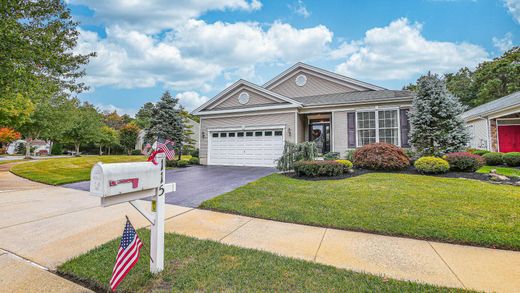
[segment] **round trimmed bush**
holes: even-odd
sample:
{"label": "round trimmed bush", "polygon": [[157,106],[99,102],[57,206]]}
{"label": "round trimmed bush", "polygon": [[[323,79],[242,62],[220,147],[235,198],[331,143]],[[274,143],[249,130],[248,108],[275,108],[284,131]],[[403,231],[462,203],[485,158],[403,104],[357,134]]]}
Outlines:
{"label": "round trimmed bush", "polygon": [[130,153],[130,155],[134,156],[138,155],[142,155],[142,154],[141,150],[135,149],[136,150],[132,150]]}
{"label": "round trimmed bush", "polygon": [[334,161],[326,161],[299,161],[294,164],[294,170],[297,176],[315,177],[332,176],[337,176],[347,172],[349,168],[345,164]]}
{"label": "round trimmed bush", "polygon": [[178,161],[177,162],[177,167],[187,167],[189,165],[189,161],[187,160],[180,160]]}
{"label": "round trimmed bush", "polygon": [[200,164],[199,163],[199,158],[197,157],[191,157],[189,160],[189,164],[196,165]]}
{"label": "round trimmed bush", "polygon": [[177,167],[177,161],[175,160],[166,160],[166,167]]}
{"label": "round trimmed bush", "polygon": [[351,161],[347,160],[342,160],[343,159],[339,160],[335,160],[335,161],[344,165],[349,169],[352,169],[353,165]]}
{"label": "round trimmed bush", "polygon": [[468,150],[468,152],[476,155],[482,156],[488,153],[489,153],[491,152],[487,150],[475,149],[470,149],[472,150]]}
{"label": "round trimmed bush", "polygon": [[420,173],[429,174],[445,173],[449,171],[450,167],[449,163],[445,160],[440,158],[428,156],[426,157],[422,157],[415,161],[414,166]]}
{"label": "round trimmed bush", "polygon": [[480,168],[480,167],[484,165],[484,159],[480,156],[476,155],[466,152],[456,152],[454,153],[450,153],[445,156],[450,166],[450,170],[455,171],[469,172],[473,172]]}
{"label": "round trimmed bush", "polygon": [[513,167],[517,167],[520,166],[520,152],[508,152],[510,153],[505,153],[503,156],[504,163],[509,166]]}
{"label": "round trimmed bush", "polygon": [[356,150],[353,155],[353,162],[354,166],[374,170],[401,170],[407,168],[410,164],[409,159],[402,149],[392,144],[384,143],[376,143],[372,144],[366,145]]}
{"label": "round trimmed bush", "polygon": [[486,165],[493,166],[501,165],[504,163],[503,156],[504,155],[503,153],[495,152],[488,152],[481,156],[484,158]]}

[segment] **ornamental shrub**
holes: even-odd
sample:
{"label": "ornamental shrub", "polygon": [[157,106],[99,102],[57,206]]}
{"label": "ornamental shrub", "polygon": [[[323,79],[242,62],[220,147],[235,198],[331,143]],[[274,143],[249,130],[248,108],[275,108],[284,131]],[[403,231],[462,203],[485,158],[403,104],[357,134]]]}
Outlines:
{"label": "ornamental shrub", "polygon": [[132,150],[130,153],[130,155],[134,156],[138,155],[142,155],[142,154],[141,150],[135,149],[136,150]]}
{"label": "ornamental shrub", "polygon": [[334,160],[337,162],[345,165],[348,169],[352,169],[353,165],[351,161],[347,160]]}
{"label": "ornamental shrub", "polygon": [[488,153],[489,153],[491,152],[487,150],[477,149],[468,149],[468,153],[469,152],[476,155],[482,156]]}
{"label": "ornamental shrub", "polygon": [[372,144],[366,145],[356,150],[353,155],[353,162],[354,166],[368,169],[379,170],[399,170],[407,168],[410,164],[409,158],[405,154],[402,149],[392,144],[384,143],[376,143]]}
{"label": "ornamental shrub", "polygon": [[314,142],[307,142],[296,144],[288,142],[285,142],[284,149],[282,156],[277,160],[277,169],[281,171],[286,171],[293,170],[295,162],[302,161],[313,161],[318,154],[318,150]]}
{"label": "ornamental shrub", "polygon": [[425,157],[422,157],[416,160],[414,164],[414,166],[420,173],[429,174],[445,173],[449,171],[450,167],[449,163],[445,160],[440,158],[429,156]]}
{"label": "ornamental shrub", "polygon": [[197,157],[191,157],[189,160],[189,164],[196,165],[200,164],[199,163],[199,158]]}
{"label": "ornamental shrub", "polygon": [[330,152],[324,155],[324,160],[335,160],[339,159],[340,155],[339,152]]}
{"label": "ornamental shrub", "polygon": [[332,176],[337,176],[342,174],[348,171],[347,166],[341,163],[334,161],[299,161],[294,164],[294,169],[297,176],[315,177]]}
{"label": "ornamental shrub", "polygon": [[175,160],[166,160],[166,167],[171,167],[169,168],[176,167],[177,167],[177,161]]}
{"label": "ornamental shrub", "polygon": [[187,167],[189,165],[189,161],[187,160],[180,160],[178,161],[177,162],[177,167]]}
{"label": "ornamental shrub", "polygon": [[190,155],[193,157],[199,157],[199,149],[194,149],[190,151]]}
{"label": "ornamental shrub", "polygon": [[349,149],[351,150],[347,150],[345,156],[346,159],[352,162],[353,160],[353,154],[355,153],[356,149]]}
{"label": "ornamental shrub", "polygon": [[[493,166],[502,165],[504,162],[503,156],[504,154],[503,153],[495,152],[488,152],[482,155],[480,155],[484,158],[486,165]],[[475,155],[479,155],[480,154],[474,153]]]}
{"label": "ornamental shrub", "polygon": [[520,166],[520,152],[511,152],[503,155],[503,159],[506,165],[513,167],[517,167]]}
{"label": "ornamental shrub", "polygon": [[455,171],[469,172],[473,172],[480,168],[480,167],[484,165],[484,159],[480,156],[476,155],[466,152],[457,152],[453,153],[448,153],[445,157],[448,162],[450,166],[450,170]]}

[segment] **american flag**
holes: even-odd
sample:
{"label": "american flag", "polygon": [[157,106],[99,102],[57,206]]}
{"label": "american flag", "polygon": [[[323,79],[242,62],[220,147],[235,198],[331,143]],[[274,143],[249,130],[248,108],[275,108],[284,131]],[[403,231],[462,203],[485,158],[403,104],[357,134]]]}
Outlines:
{"label": "american flag", "polygon": [[110,282],[111,291],[115,291],[119,284],[126,276],[129,272],[135,265],[139,258],[140,250],[143,245],[136,232],[129,220],[127,220],[116,259],[115,265],[113,269],[112,276]]}
{"label": "american flag", "polygon": [[165,154],[168,160],[172,160],[173,159],[175,155],[174,146],[174,142],[170,141],[171,140],[159,138],[157,141],[157,150],[162,150]]}
{"label": "american flag", "polygon": [[152,146],[151,147],[150,143],[147,143],[144,148],[141,152],[143,155],[149,155],[149,151]]}

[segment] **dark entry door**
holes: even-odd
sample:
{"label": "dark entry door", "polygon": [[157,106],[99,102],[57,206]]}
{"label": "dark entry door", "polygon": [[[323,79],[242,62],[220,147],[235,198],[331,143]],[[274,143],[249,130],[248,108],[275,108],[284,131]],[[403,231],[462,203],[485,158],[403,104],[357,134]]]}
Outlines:
{"label": "dark entry door", "polygon": [[311,142],[315,142],[317,146],[319,154],[325,154],[330,152],[330,123],[311,123],[309,129],[309,137]]}

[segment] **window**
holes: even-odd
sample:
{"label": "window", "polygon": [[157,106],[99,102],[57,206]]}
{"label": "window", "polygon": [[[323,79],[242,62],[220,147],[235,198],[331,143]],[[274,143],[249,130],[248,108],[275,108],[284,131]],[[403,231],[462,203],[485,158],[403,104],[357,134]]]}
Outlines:
{"label": "window", "polygon": [[378,111],[379,142],[384,142],[393,144],[398,146],[398,133],[397,110],[386,110],[384,111]]}
{"label": "window", "polygon": [[357,112],[358,138],[358,145],[361,146],[368,144],[375,143],[376,141],[376,123],[375,112]]}
{"label": "window", "polygon": [[275,131],[274,134],[276,136],[282,136],[282,131]]}
{"label": "window", "polygon": [[249,137],[253,136],[253,132],[246,132],[246,136]]}
{"label": "window", "polygon": [[256,133],[255,131],[255,136],[262,136],[263,132],[261,131],[257,131]]}
{"label": "window", "polygon": [[230,137],[235,137],[235,133],[233,132],[232,132],[227,135]]}
{"label": "window", "polygon": [[398,126],[398,114],[397,110],[382,110],[378,111],[373,111],[357,112],[357,136],[358,134],[357,143],[360,146],[377,142],[384,142],[399,145],[398,136],[399,129]]}
{"label": "window", "polygon": [[244,136],[244,132],[238,132],[237,135],[237,137],[243,137]]}
{"label": "window", "polygon": [[223,137],[227,137],[227,133],[220,133],[220,137],[223,138]]}
{"label": "window", "polygon": [[214,138],[219,136],[219,134],[218,133],[214,133],[213,132],[212,137],[214,137]]}
{"label": "window", "polygon": [[264,135],[267,136],[272,136],[273,132],[271,131],[265,131]]}

